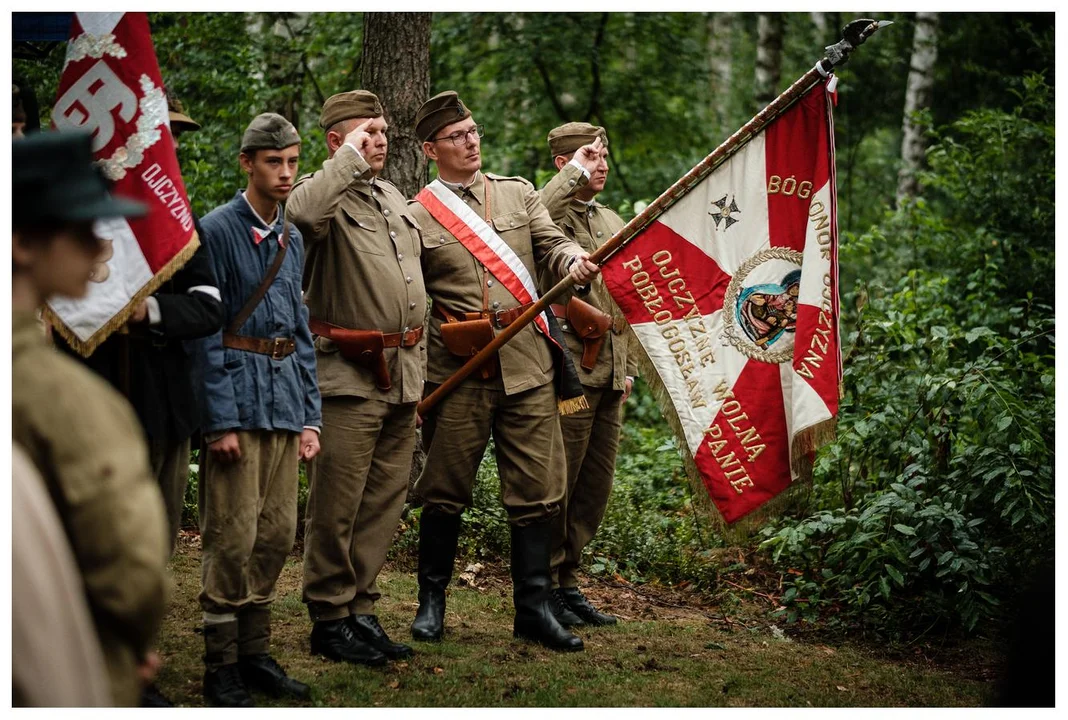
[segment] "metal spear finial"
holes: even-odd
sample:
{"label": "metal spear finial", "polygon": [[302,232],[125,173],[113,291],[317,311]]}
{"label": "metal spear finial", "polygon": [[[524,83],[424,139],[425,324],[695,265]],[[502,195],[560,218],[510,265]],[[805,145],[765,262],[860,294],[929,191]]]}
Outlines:
{"label": "metal spear finial", "polygon": [[880,21],[872,19],[857,19],[847,24],[843,29],[843,39],[833,45],[826,47],[826,57],[820,62],[824,64],[824,69],[829,72],[832,68],[846,62],[849,56],[857,47],[865,42],[874,32],[883,27],[893,24],[892,21]]}

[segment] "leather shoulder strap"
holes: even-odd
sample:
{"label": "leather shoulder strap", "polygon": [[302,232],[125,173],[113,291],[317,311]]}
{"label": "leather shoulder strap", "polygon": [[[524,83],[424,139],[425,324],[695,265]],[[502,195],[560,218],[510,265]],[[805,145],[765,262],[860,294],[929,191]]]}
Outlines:
{"label": "leather shoulder strap", "polygon": [[280,269],[288,249],[289,229],[289,221],[284,221],[283,233],[280,244],[281,246],[272,265],[268,269],[261,283],[247,301],[225,331],[232,334],[237,334],[239,330],[262,301]]}

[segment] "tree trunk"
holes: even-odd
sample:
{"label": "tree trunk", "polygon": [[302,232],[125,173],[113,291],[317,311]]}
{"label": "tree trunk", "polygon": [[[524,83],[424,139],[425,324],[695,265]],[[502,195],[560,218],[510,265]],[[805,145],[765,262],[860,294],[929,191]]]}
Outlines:
{"label": "tree trunk", "polygon": [[758,37],[754,99],[757,111],[762,109],[778,95],[778,87],[780,82],[783,40],[783,18],[781,13],[759,13],[758,18]]}
{"label": "tree trunk", "polygon": [[717,122],[723,128],[728,124],[732,83],[733,36],[737,28],[736,13],[726,12],[724,13],[708,13],[707,18],[707,53],[710,65],[711,96],[715,102]]}
{"label": "tree trunk", "polygon": [[923,163],[926,145],[922,129],[914,121],[913,113],[930,107],[937,51],[938,14],[919,12],[916,16],[916,24],[913,47],[907,86],[902,131],[903,135],[901,154],[902,161],[897,191],[897,203],[899,207],[904,199],[915,195],[918,189],[917,172]]}
{"label": "tree trunk", "polygon": [[426,162],[421,149],[422,145],[414,130],[416,112],[430,94],[430,41],[431,13],[364,12],[363,44],[361,60],[361,87],[377,95],[382,102],[390,128],[388,161],[383,176],[397,186],[406,197],[413,197],[426,183]]}

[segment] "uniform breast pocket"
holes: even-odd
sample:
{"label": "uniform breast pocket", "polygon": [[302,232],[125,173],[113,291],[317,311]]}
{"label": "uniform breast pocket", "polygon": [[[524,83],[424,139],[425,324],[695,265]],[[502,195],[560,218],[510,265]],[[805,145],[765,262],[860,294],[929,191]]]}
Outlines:
{"label": "uniform breast pocket", "polygon": [[358,252],[376,255],[386,255],[386,249],[379,233],[385,227],[382,219],[372,212],[365,212],[342,207],[342,214],[345,224],[346,236]]}
{"label": "uniform breast pocket", "polygon": [[529,225],[531,219],[524,209],[492,218],[492,224],[497,233],[512,249],[516,254],[521,256],[532,253]]}
{"label": "uniform breast pocket", "polygon": [[422,253],[420,258],[425,272],[435,275],[440,274],[450,274],[464,271],[471,266],[471,255],[461,243],[452,235],[439,226],[428,229],[424,229],[421,234]]}
{"label": "uniform breast pocket", "polygon": [[421,228],[417,222],[408,215],[404,215],[405,227],[410,235],[411,243],[411,250],[415,257],[420,257],[422,245],[420,238],[421,238]]}

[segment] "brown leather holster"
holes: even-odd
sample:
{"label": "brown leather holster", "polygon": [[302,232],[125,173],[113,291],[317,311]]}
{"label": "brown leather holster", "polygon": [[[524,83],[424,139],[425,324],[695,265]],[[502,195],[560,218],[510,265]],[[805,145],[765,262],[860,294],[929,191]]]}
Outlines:
{"label": "brown leather holster", "polygon": [[[436,303],[433,307],[434,314],[443,320],[440,327],[442,341],[448,351],[454,355],[464,358],[472,357],[494,339],[493,321],[489,318],[481,317],[482,313],[464,313],[462,320]],[[481,379],[487,380],[497,376],[497,355],[495,354],[479,367]]]}
{"label": "brown leather holster", "polygon": [[612,316],[603,312],[592,305],[576,297],[572,297],[566,307],[558,305],[552,305],[553,313],[559,318],[565,319],[583,342],[583,352],[580,366],[587,371],[591,371],[595,368],[597,359],[604,342],[606,333],[613,327]]}
{"label": "brown leather holster", "polygon": [[381,330],[359,330],[340,327],[315,318],[309,318],[309,328],[312,333],[327,338],[336,344],[342,357],[372,372],[375,378],[376,385],[380,390],[387,391],[392,388],[390,375],[384,352],[385,347],[410,347],[418,343],[424,329],[420,327],[405,333],[384,334]]}

